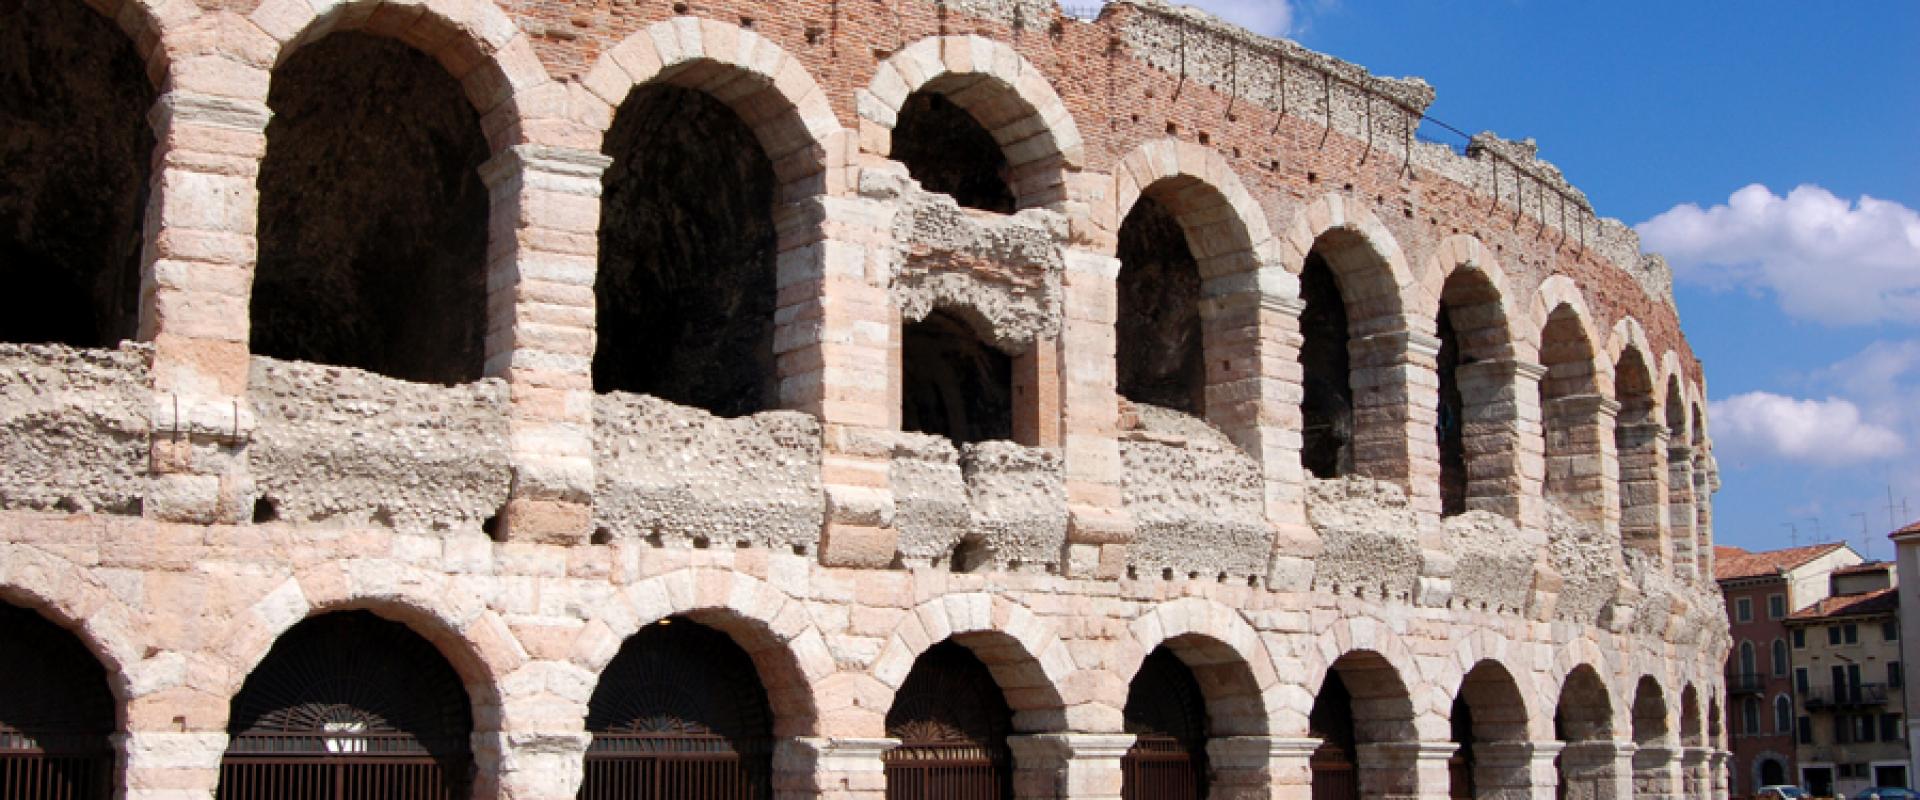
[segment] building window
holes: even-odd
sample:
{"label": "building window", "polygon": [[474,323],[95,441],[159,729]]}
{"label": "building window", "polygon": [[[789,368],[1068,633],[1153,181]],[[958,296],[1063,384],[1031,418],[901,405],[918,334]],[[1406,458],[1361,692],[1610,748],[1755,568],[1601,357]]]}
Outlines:
{"label": "building window", "polygon": [[1902,663],[1899,661],[1890,661],[1887,665],[1887,682],[1890,687],[1895,688],[1899,688],[1903,686],[1904,679]]}
{"label": "building window", "polygon": [[1842,633],[1839,626],[1827,626],[1826,629],[1828,642],[1830,646],[1838,646],[1841,642]]}
{"label": "building window", "polygon": [[1809,692],[1810,681],[1808,669],[1804,667],[1794,669],[1795,679],[1795,690],[1803,695]]}
{"label": "building window", "polygon": [[1774,620],[1784,619],[1786,616],[1786,603],[1784,595],[1780,594],[1773,594],[1768,596],[1768,611],[1769,619]]}
{"label": "building window", "polygon": [[1751,598],[1736,598],[1735,605],[1735,614],[1737,622],[1748,622],[1752,621],[1752,607]]}
{"label": "building window", "polygon": [[1854,644],[1858,643],[1858,625],[1849,623],[1843,626],[1843,639],[1846,644]]}
{"label": "building window", "polygon": [[1899,622],[1896,620],[1890,620],[1881,623],[1881,631],[1884,641],[1897,641],[1899,638]]}
{"label": "building window", "polygon": [[1810,717],[1804,716],[1798,718],[1796,727],[1798,743],[1810,745],[1814,743],[1813,730]]}
{"label": "building window", "polygon": [[1806,646],[1806,640],[1805,629],[1797,628],[1792,631],[1793,645],[1794,649],[1804,649]]}
{"label": "building window", "polygon": [[1793,718],[1793,706],[1785,694],[1776,696],[1775,704],[1775,734],[1788,734],[1792,732]]}
{"label": "building window", "polygon": [[1742,732],[1747,735],[1756,735],[1760,733],[1760,720],[1761,712],[1760,705],[1757,699],[1749,697],[1743,701],[1742,710]]}
{"label": "building window", "polygon": [[1741,641],[1739,651],[1739,669],[1742,676],[1752,676],[1758,674],[1757,661],[1753,644],[1749,641]]}
{"label": "building window", "polygon": [[1788,674],[1789,666],[1788,650],[1784,640],[1776,639],[1773,644],[1773,676],[1778,677],[1784,677]]}
{"label": "building window", "polygon": [[1901,721],[1901,715],[1896,713],[1881,714],[1880,721],[1880,737],[1883,741],[1896,742],[1900,739],[1902,734],[1900,729]]}

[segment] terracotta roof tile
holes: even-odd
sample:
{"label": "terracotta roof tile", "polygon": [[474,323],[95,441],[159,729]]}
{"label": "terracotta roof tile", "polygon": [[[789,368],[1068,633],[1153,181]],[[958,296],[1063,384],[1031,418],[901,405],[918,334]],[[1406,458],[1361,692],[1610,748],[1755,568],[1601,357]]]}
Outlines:
{"label": "terracotta roof tile", "polygon": [[1845,546],[1838,542],[1825,543],[1770,551],[1752,552],[1740,548],[1727,546],[1715,546],[1715,579],[1719,581],[1772,575],[1784,570],[1796,568]]}
{"label": "terracotta roof tile", "polygon": [[1892,587],[1859,594],[1828,597],[1816,604],[1791,615],[1789,620],[1803,620],[1888,613],[1894,613],[1898,608],[1897,590]]}
{"label": "terracotta roof tile", "polygon": [[1838,575],[1861,574],[1888,571],[1891,567],[1891,562],[1876,561],[1838,567],[1833,570],[1833,574]]}

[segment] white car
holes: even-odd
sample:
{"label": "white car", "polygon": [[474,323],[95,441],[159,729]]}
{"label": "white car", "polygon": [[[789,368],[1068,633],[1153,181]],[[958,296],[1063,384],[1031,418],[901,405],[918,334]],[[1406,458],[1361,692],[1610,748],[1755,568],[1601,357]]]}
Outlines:
{"label": "white car", "polygon": [[1805,790],[1797,786],[1787,785],[1773,785],[1760,788],[1753,796],[1758,800],[1801,800],[1811,797]]}

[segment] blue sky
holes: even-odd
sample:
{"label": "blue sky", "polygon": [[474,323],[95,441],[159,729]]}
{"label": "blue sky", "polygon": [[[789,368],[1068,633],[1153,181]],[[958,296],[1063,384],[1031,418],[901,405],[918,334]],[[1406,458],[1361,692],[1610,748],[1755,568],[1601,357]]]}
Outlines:
{"label": "blue sky", "polygon": [[1419,75],[1438,88],[1430,115],[1470,133],[1488,129],[1510,138],[1532,137],[1602,213],[1640,227],[1648,249],[1666,254],[1676,267],[1676,298],[1689,339],[1706,364],[1723,488],[1715,503],[1717,541],[1752,548],[1786,547],[1797,532],[1799,543],[1845,536],[1859,549],[1864,526],[1872,556],[1890,557],[1888,487],[1901,524],[1920,517],[1920,212],[1920,3],[1868,1],[1843,3],[1504,2],[1462,3],[1347,0],[1204,0],[1196,4],[1263,33],[1281,34],[1384,75]]}

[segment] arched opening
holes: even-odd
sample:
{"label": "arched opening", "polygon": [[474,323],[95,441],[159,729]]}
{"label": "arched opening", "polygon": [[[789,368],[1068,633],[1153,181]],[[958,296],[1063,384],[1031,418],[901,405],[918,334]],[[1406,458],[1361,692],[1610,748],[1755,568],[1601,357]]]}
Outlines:
{"label": "arched opening", "polygon": [[662,800],[694,796],[741,800],[764,800],[772,795],[773,714],[752,658],[726,634],[685,618],[674,617],[647,626],[627,640],[605,670],[588,704],[587,730],[594,737],[586,755],[585,776],[578,797],[584,800]]}
{"label": "arched opening", "polygon": [[137,334],[141,288],[141,259],[154,137],[146,121],[156,93],[134,43],[108,18],[72,0],[19,0],[0,4],[0,175],[0,276],[8,290],[0,295],[0,342],[52,343],[78,347],[110,347]]}
{"label": "arched opening", "polygon": [[1699,546],[1694,535],[1695,525],[1692,447],[1687,430],[1687,409],[1679,377],[1676,373],[1669,379],[1664,403],[1667,438],[1666,460],[1667,482],[1666,490],[1667,516],[1666,520],[1672,544],[1675,574],[1690,579],[1701,575]]}
{"label": "arched opening", "polygon": [[1122,800],[1198,800],[1208,795],[1208,767],[1206,743],[1210,735],[1204,694],[1192,670],[1164,644],[1150,653],[1131,683],[1123,711],[1125,731],[1138,737],[1122,759],[1123,781]]}
{"label": "arched opening", "polygon": [[1675,762],[1669,724],[1669,708],[1662,689],[1656,680],[1650,676],[1644,676],[1638,681],[1631,709],[1632,735],[1636,749],[1633,756],[1634,782],[1651,793],[1661,795],[1674,791],[1672,768]]}
{"label": "arched opening", "polygon": [[982,84],[983,79],[948,76],[941,89],[927,88],[908,95],[893,130],[890,157],[906,166],[910,175],[928,191],[947,194],[963,207],[998,213],[1012,213],[1017,205],[1008,158],[992,132],[968,109],[951,99],[951,93]]}
{"label": "arched opening", "polygon": [[1476,795],[1474,776],[1475,768],[1476,740],[1471,706],[1463,696],[1456,696],[1450,710],[1450,739],[1457,748],[1448,760],[1449,778],[1449,797],[1458,800],[1472,800]]}
{"label": "arched opening", "polygon": [[1465,360],[1448,306],[1443,301],[1436,328],[1440,345],[1436,356],[1438,387],[1438,405],[1436,413],[1435,434],[1438,446],[1441,513],[1443,517],[1461,514],[1467,510],[1468,472],[1465,436],[1465,404],[1460,387],[1458,369]]}
{"label": "arched opening", "polygon": [[1013,438],[1013,358],[985,341],[970,322],[951,310],[935,309],[922,320],[906,322],[902,337],[902,427],[906,430],[942,436],[960,444]]}
{"label": "arched opening", "polygon": [[1740,677],[1745,681],[1755,681],[1759,676],[1759,671],[1757,665],[1756,649],[1751,641],[1743,640],[1739,646],[1739,659]]}
{"label": "arched opening", "polygon": [[1199,268],[1183,229],[1171,209],[1150,194],[1142,194],[1124,220],[1119,231],[1117,252],[1120,259],[1116,340],[1118,392],[1128,400],[1178,410],[1198,417],[1206,414],[1206,370],[1202,321],[1200,313],[1201,281]]}
{"label": "arched opening", "polygon": [[1347,309],[1336,276],[1318,244],[1307,259],[1299,280],[1303,308],[1300,319],[1302,340],[1299,357],[1303,372],[1301,465],[1315,478],[1330,479],[1350,474],[1354,471],[1354,395],[1351,379]]}
{"label": "arched opening", "polygon": [[1703,738],[1701,711],[1697,690],[1691,684],[1682,691],[1682,712],[1680,722],[1681,729],[1680,733],[1682,745],[1688,747],[1700,747],[1706,744]]}
{"label": "arched opening", "polygon": [[1515,444],[1506,433],[1513,427],[1510,374],[1473,366],[1493,363],[1511,356],[1511,336],[1500,292],[1484,270],[1462,266],[1451,271],[1443,285],[1435,331],[1440,343],[1436,359],[1439,392],[1435,431],[1440,460],[1440,498],[1443,517],[1473,510],[1500,511],[1510,502],[1512,469],[1489,463],[1504,457],[1511,459]]}
{"label": "arched opening", "polygon": [[594,390],[644,393],[725,416],[751,414],[777,405],[778,377],[773,351],[777,240],[773,214],[778,188],[775,170],[753,131],[730,106],[697,89],[652,83],[636,88],[622,103],[604,140],[604,153],[613,159],[604,177],[595,296],[597,307],[597,346],[592,366]]}
{"label": "arched opening", "polygon": [[1787,644],[1784,639],[1775,639],[1772,645],[1772,675],[1776,677],[1786,677],[1789,672],[1789,656]]}
{"label": "arched opening", "polygon": [[1773,733],[1789,736],[1793,734],[1794,720],[1792,703],[1784,693],[1776,696],[1774,703],[1774,722]]}
{"label": "arched opening", "polygon": [[994,800],[1012,797],[1013,758],[1007,739],[1013,728],[1013,714],[990,669],[969,648],[950,639],[935,644],[919,656],[897,693],[885,719],[887,735],[902,742],[884,756],[888,800],[943,800],[947,798]]}
{"label": "arched opening", "polygon": [[116,728],[115,706],[104,668],[75,636],[30,610],[0,602],[0,704],[0,795],[29,799],[104,800],[112,795],[114,760],[109,738]]}
{"label": "arched opening", "polygon": [[282,800],[288,797],[364,797],[463,798],[470,783],[472,714],[463,681],[434,646],[405,626],[360,610],[325,614],[302,621],[281,636],[232,700],[229,728],[230,742],[222,761],[218,797],[222,800]]}
{"label": "arched opening", "polygon": [[1615,422],[1614,434],[1618,474],[1618,508],[1623,546],[1663,558],[1659,515],[1664,505],[1661,489],[1665,475],[1656,475],[1663,467],[1657,434],[1661,426],[1654,419],[1653,376],[1644,358],[1637,348],[1630,347],[1622,352],[1615,369],[1615,399],[1619,406]]}
{"label": "arched opening", "polygon": [[1785,765],[1779,759],[1767,757],[1760,760],[1758,769],[1760,786],[1773,786],[1784,785],[1788,783]]}
{"label": "arched opening", "polygon": [[1748,735],[1758,735],[1761,731],[1762,709],[1759,698],[1750,696],[1743,699],[1741,707],[1742,717],[1740,728],[1742,733]]}
{"label": "arched opening", "polygon": [[1483,660],[1467,673],[1454,700],[1450,717],[1452,741],[1459,746],[1449,761],[1451,795],[1456,798],[1499,797],[1526,794],[1531,787],[1527,773],[1508,768],[1529,739],[1527,707],[1516,682],[1509,671],[1497,661]]}
{"label": "arched opening", "polygon": [[1620,779],[1613,741],[1612,709],[1607,688],[1593,668],[1583,664],[1575,668],[1563,683],[1554,717],[1556,739],[1565,745],[1555,762],[1559,798],[1599,798],[1616,796]]}
{"label": "arched opening", "polygon": [[478,170],[491,154],[477,115],[457,82],[429,56],[398,41],[357,32],[337,32],[302,47],[273,70],[266,152],[259,177],[259,256],[251,297],[251,348],[258,355],[362,369],[401,380],[449,384],[473,381],[482,375],[486,321],[486,269],[489,199]]}
{"label": "arched opening", "polygon": [[1409,763],[1389,762],[1387,753],[1369,745],[1417,741],[1410,695],[1396,670],[1378,653],[1354,650],[1337,660],[1326,675],[1309,715],[1309,735],[1323,742],[1310,759],[1314,800],[1352,800],[1356,798],[1417,793],[1416,772]]}
{"label": "arched opening", "polygon": [[1601,401],[1595,368],[1595,349],[1576,311],[1568,304],[1560,304],[1551,311],[1541,336],[1540,357],[1546,372],[1539,385],[1539,399],[1542,412],[1546,474],[1544,484],[1545,497],[1579,518],[1596,523],[1605,515],[1600,498],[1604,479],[1598,462],[1602,444],[1596,424]]}

